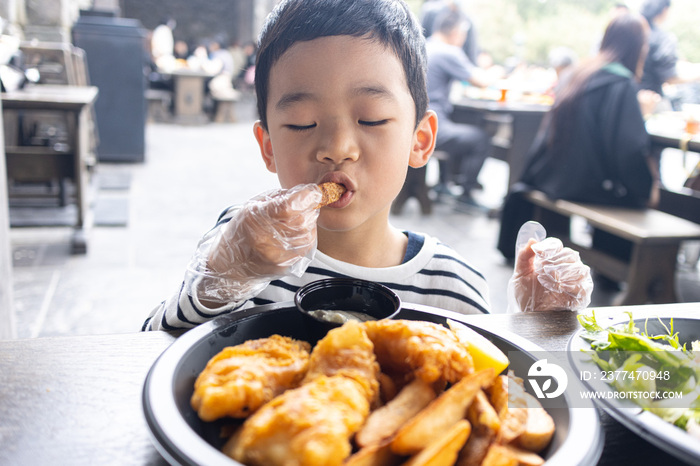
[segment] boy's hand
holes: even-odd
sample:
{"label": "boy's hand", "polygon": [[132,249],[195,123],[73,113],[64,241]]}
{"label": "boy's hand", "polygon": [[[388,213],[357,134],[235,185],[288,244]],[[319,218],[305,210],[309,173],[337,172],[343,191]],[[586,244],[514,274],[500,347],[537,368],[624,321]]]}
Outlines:
{"label": "boy's hand", "polygon": [[242,300],[251,297],[272,280],[288,274],[302,275],[310,262],[316,247],[316,221],[320,212],[316,208],[321,200],[321,191],[316,184],[298,185],[288,190],[279,189],[253,198],[246,203],[223,228],[219,240],[208,255],[206,276],[198,291],[200,299],[222,303]]}
{"label": "boy's hand", "polygon": [[589,267],[581,262],[578,252],[564,246],[558,238],[544,238],[545,232],[541,225],[528,222],[521,230],[536,227],[541,228],[522,245],[524,238],[519,235],[514,272],[509,284],[509,300],[509,304],[515,311],[576,310],[585,309],[590,303],[593,285]]}

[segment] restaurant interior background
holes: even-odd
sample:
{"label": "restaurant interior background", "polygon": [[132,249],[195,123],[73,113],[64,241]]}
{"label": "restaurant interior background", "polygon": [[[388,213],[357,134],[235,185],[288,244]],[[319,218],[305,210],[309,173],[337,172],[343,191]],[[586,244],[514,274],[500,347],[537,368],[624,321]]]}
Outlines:
{"label": "restaurant interior background", "polygon": [[[240,44],[254,39],[265,17],[275,4],[273,0],[0,0],[0,16],[3,20],[3,34],[23,40],[71,44],[74,40],[74,29],[80,21],[81,13],[128,19],[137,25],[137,34],[127,40],[147,40],[149,33],[165,17],[172,16],[177,22],[173,37],[193,44],[218,36]],[[616,1],[607,0],[462,0],[458,2],[474,21],[479,33],[479,42],[490,54],[494,62],[508,67],[520,63],[547,66],[549,52],[555,45],[571,48],[580,58],[589,55]],[[23,288],[19,293],[13,283],[18,276],[11,264],[21,265],[27,261],[22,238],[34,235],[39,238],[56,229],[28,228],[7,228],[9,214],[6,197],[0,197],[0,219],[2,223],[0,251],[0,318],[5,321],[29,325],[31,329],[20,332],[21,336],[46,335],[36,328],[37,313],[46,319],[48,295],[59,285],[57,276],[50,273],[37,276],[36,286],[32,286],[26,274],[21,274]],[[678,36],[680,56],[691,62],[700,62],[700,31],[696,26],[700,11],[700,3],[695,0],[674,0],[667,26]],[[157,161],[149,160],[149,153],[158,143],[147,138],[171,137],[167,131],[175,125],[147,122],[142,114],[144,131],[143,153],[133,161],[105,161],[103,173],[117,181],[129,169],[139,170]],[[199,138],[221,138],[221,126],[182,126],[177,131],[195,141]],[[251,103],[244,95],[238,109],[238,120],[255,118]],[[99,312],[80,299],[80,293],[90,294],[90,290],[81,290],[79,284],[71,284],[74,288],[75,306],[89,312]],[[164,174],[179,180],[188,168],[159,165]],[[87,256],[67,257],[60,259],[68,267],[94,256],[97,251],[88,249]],[[109,295],[118,299],[133,291],[118,284],[121,277],[113,276],[109,279],[120,292]],[[182,253],[188,254],[193,244],[189,236],[186,242],[179,233],[169,233],[176,236]],[[109,230],[105,243],[122,240],[115,229]],[[408,0],[416,14],[421,10],[422,0]],[[147,295],[136,293],[135,297],[124,299],[124,305],[133,306],[136,299]],[[18,334],[0,325],[0,338]],[[89,329],[67,326],[62,332],[89,332]],[[1,173],[0,191],[6,191],[5,173]],[[155,302],[141,303],[144,315]],[[100,174],[100,150],[98,145],[96,173]],[[102,143],[109,141],[109,130],[103,130]],[[691,89],[691,99],[699,96],[697,86]],[[103,101],[109,93],[109,89],[99,89]],[[115,137],[121,140],[128,139],[128,135],[116,132]],[[639,0],[625,2],[634,10]],[[419,223],[425,227],[431,222],[421,217]],[[267,177],[262,185],[274,183],[273,177]],[[571,27],[570,18],[576,18],[575,27]],[[162,262],[153,270],[162,271]],[[494,164],[496,173],[503,168]],[[135,187],[130,195],[139,195]],[[15,313],[25,317],[16,320]],[[120,60],[116,55],[107,59]],[[115,273],[107,268],[104,273]],[[221,144],[231,143],[222,139]]]}

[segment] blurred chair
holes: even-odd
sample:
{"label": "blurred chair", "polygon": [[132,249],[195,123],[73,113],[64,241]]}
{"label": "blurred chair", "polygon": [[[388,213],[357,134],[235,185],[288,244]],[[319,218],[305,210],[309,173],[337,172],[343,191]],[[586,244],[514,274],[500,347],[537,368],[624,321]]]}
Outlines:
{"label": "blurred chair", "polygon": [[[76,149],[72,145],[75,140],[77,128],[64,112],[36,109],[16,110],[4,109],[3,114],[7,163],[8,195],[11,205],[56,205],[65,206],[71,202],[74,172],[72,162],[66,157]],[[22,66],[26,74],[33,78],[31,86],[89,86],[90,82],[85,54],[83,50],[70,44],[47,42],[20,43]],[[90,170],[96,163],[96,152],[99,141],[94,110],[91,105],[88,132],[89,137],[87,165]]]}

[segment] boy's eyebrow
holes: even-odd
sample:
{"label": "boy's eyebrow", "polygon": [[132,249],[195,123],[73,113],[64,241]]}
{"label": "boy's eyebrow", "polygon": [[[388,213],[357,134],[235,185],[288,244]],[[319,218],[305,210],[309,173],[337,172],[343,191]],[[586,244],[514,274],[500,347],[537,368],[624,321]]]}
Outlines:
{"label": "boy's eyebrow", "polygon": [[283,95],[275,105],[276,110],[283,110],[298,102],[300,102],[313,99],[313,95],[309,92],[296,92]]}
{"label": "boy's eyebrow", "polygon": [[374,96],[391,100],[395,99],[394,94],[390,90],[383,86],[366,85],[358,87],[353,90],[353,94],[357,96],[367,95],[370,96]]}
{"label": "boy's eyebrow", "polygon": [[[389,100],[395,100],[394,94],[384,86],[366,85],[368,86],[360,86],[352,90],[352,94],[356,96],[373,96]],[[315,99],[314,96],[311,92],[300,91],[300,92],[289,93],[282,96],[275,105],[276,110],[283,110],[291,106],[296,103]]]}

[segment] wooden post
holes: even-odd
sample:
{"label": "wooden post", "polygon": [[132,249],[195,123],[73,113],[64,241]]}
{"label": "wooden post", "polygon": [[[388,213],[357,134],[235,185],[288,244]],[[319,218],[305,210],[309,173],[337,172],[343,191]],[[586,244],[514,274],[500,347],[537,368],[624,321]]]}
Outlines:
{"label": "wooden post", "polygon": [[0,100],[0,339],[11,339],[16,338],[16,332],[13,295],[12,258],[10,246],[9,229],[9,214],[6,171],[4,135],[2,116],[2,106]]}

